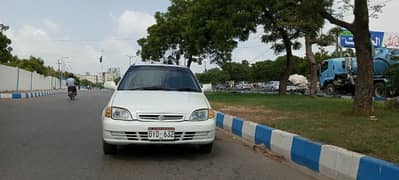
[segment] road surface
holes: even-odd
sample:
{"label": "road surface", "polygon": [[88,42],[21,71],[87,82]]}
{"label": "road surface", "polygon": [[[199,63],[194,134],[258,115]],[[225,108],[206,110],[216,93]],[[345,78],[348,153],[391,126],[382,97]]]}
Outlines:
{"label": "road surface", "polygon": [[31,99],[11,100],[0,99],[0,180],[15,180],[36,179],[40,180],[87,179],[113,179],[117,180],[128,179],[213,179],[253,179],[288,180],[311,180],[316,178],[304,172],[286,164],[269,158],[225,134],[219,130],[212,154],[199,154],[193,146],[130,146],[120,149],[120,154],[112,156],[104,155],[102,150],[101,112],[112,92],[107,91],[98,91],[88,92],[79,92],[76,101],[70,101],[65,94]]}

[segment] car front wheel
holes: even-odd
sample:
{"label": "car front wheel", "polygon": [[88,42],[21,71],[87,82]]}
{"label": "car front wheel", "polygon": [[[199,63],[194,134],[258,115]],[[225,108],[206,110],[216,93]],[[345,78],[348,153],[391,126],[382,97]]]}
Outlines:
{"label": "car front wheel", "polygon": [[112,144],[109,144],[104,141],[103,142],[103,150],[104,154],[110,154],[108,155],[116,154],[117,150],[117,146]]}

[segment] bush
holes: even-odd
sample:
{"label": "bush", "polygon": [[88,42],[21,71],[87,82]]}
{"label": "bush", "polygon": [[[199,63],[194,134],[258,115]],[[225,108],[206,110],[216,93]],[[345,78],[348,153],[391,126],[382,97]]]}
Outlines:
{"label": "bush", "polygon": [[388,99],[384,102],[385,108],[392,110],[396,110],[399,109],[399,99],[397,98],[390,98]]}
{"label": "bush", "polygon": [[392,66],[387,70],[386,75],[387,75],[389,79],[387,85],[387,90],[391,92],[390,95],[393,96],[398,96],[399,94],[399,64],[397,64]]}

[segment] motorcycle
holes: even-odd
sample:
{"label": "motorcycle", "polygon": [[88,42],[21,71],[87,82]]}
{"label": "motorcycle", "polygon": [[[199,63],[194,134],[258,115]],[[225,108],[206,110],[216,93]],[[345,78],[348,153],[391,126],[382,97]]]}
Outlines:
{"label": "motorcycle", "polygon": [[77,94],[77,91],[75,86],[70,86],[72,87],[68,87],[68,95],[70,99],[70,100],[74,100]]}

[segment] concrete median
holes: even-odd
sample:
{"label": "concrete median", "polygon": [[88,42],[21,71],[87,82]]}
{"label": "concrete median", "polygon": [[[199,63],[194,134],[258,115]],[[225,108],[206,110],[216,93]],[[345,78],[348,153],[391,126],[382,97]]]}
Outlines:
{"label": "concrete median", "polygon": [[296,164],[307,168],[326,177],[342,180],[399,180],[399,167],[391,163],[354,152],[335,146],[322,144],[291,133],[276,129],[239,118],[228,115],[217,111],[216,120],[217,127],[225,130],[235,136],[240,137],[251,143],[261,145],[275,153]]}
{"label": "concrete median", "polygon": [[5,93],[0,93],[0,99],[17,99],[32,98],[44,96],[48,96],[53,95],[61,91],[53,91],[47,90],[45,91],[27,92],[23,92]]}

